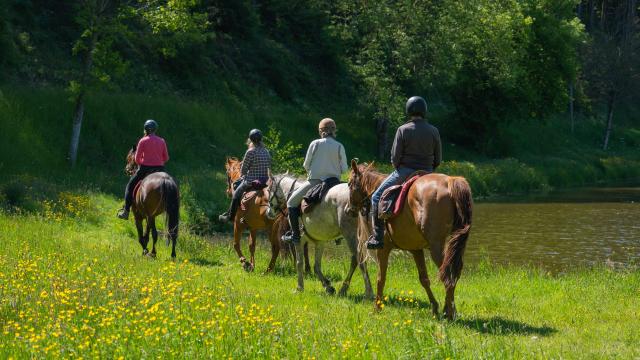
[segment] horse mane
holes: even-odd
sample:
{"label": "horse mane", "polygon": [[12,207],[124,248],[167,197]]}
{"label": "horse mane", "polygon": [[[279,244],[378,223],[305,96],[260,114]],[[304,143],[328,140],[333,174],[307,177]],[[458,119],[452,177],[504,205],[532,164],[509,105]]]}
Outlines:
{"label": "horse mane", "polygon": [[379,186],[383,182],[387,175],[378,171],[375,167],[373,163],[369,164],[366,163],[358,165],[359,174],[360,172],[361,184],[362,186],[368,194],[373,193]]}

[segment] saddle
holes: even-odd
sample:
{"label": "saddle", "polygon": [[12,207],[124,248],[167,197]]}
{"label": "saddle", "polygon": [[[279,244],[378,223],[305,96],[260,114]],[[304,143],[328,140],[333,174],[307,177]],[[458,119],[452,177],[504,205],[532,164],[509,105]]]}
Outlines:
{"label": "saddle", "polygon": [[321,183],[316,185],[309,190],[305,195],[302,202],[301,206],[301,210],[303,214],[310,213],[316,205],[320,203],[329,190],[333,187],[341,183],[340,179],[334,177],[326,179]]}
{"label": "saddle", "polygon": [[398,215],[403,209],[408,192],[415,181],[421,177],[430,173],[423,171],[416,171],[403,183],[399,185],[395,185],[388,188],[384,191],[381,197],[378,208],[378,218],[384,220],[389,220]]}
{"label": "saddle", "polygon": [[268,194],[264,190],[267,186],[266,184],[256,180],[251,183],[251,190],[244,193],[240,204],[241,211],[247,211],[247,204],[252,201],[258,196],[263,196],[263,198],[268,198]]}

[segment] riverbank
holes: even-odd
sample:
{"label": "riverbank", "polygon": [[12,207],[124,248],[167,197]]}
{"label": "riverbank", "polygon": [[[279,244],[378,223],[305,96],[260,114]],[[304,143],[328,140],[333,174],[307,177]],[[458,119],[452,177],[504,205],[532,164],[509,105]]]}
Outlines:
{"label": "riverbank", "polygon": [[[169,262],[169,252],[161,240],[158,260],[141,258],[132,223],[116,220],[110,212],[118,203],[112,196],[99,193],[69,193],[62,204],[50,204],[43,214],[0,214],[0,294],[0,357],[147,357],[358,358],[466,358],[493,357],[632,358],[640,356],[639,341],[640,273],[636,268],[613,269],[598,267],[554,275],[538,270],[513,267],[496,267],[486,262],[465,268],[456,295],[459,319],[452,323],[432,318],[426,297],[416,278],[414,265],[398,256],[392,259],[383,312],[374,314],[371,302],[362,299],[363,286],[360,274],[356,274],[347,298],[326,296],[318,280],[308,275],[305,293],[294,293],[295,279],[292,263],[281,259],[274,274],[262,276],[269,254],[263,241],[258,249],[256,273],[243,272],[225,235],[213,241],[182,231],[178,245],[178,261]],[[346,250],[344,244],[335,249],[333,257],[324,262],[325,272],[336,286],[346,274],[347,262],[340,249]],[[444,294],[432,264],[428,264],[436,296],[442,304]],[[375,279],[376,265],[370,262],[370,273]]]}
{"label": "riverbank", "polygon": [[[167,165],[168,171],[180,181],[185,207],[189,209],[189,225],[200,233],[211,233],[225,228],[213,220],[226,209],[224,162],[226,156],[243,156],[245,132],[252,127],[273,128],[280,136],[280,142],[272,147],[272,152],[281,160],[280,169],[301,169],[299,163],[305,152],[305,145],[316,137],[316,121],[328,114],[322,106],[295,106],[276,97],[250,95],[252,101],[246,102],[222,90],[206,102],[197,102],[174,96],[152,96],[137,94],[94,93],[87,100],[78,167],[70,171],[66,160],[71,121],[72,105],[66,92],[57,88],[41,88],[2,86],[0,92],[0,170],[4,176],[0,180],[0,192],[20,203],[19,194],[30,186],[47,187],[49,183],[59,190],[91,189],[120,196],[127,180],[122,171],[125,153],[139,138],[141,121],[152,116],[161,123],[160,134],[168,139],[171,160]],[[438,170],[443,173],[467,177],[476,199],[484,199],[499,195],[536,193],[561,188],[607,183],[629,179],[640,179],[640,154],[636,149],[640,141],[634,129],[621,126],[616,129],[618,136],[608,152],[601,151],[595,144],[600,133],[599,124],[592,120],[582,119],[574,135],[568,136],[563,130],[566,125],[564,120],[550,119],[543,126],[515,125],[511,130],[511,154],[507,158],[492,159],[471,150],[453,146],[443,134],[445,161]],[[349,107],[348,103],[332,104],[331,114],[340,124],[339,139],[346,145],[348,156],[367,161],[375,152],[375,132],[368,118]],[[390,171],[389,167],[380,161],[381,170]],[[434,116],[436,125],[447,120]],[[537,139],[545,139],[544,145]]]}

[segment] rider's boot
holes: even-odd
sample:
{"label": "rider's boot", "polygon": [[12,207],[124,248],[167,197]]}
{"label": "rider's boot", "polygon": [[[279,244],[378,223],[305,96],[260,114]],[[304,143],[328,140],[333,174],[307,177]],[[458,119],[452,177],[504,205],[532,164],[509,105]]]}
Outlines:
{"label": "rider's boot", "polygon": [[378,218],[377,206],[372,206],[370,214],[373,228],[373,234],[371,235],[366,243],[367,249],[382,249],[384,246],[384,221]]}
{"label": "rider's boot", "polygon": [[299,222],[300,213],[301,213],[300,207],[294,207],[292,208],[288,208],[288,217],[291,230],[281,237],[283,241],[295,244],[299,244],[301,238]]}
{"label": "rider's boot", "polygon": [[237,210],[240,204],[240,200],[233,199],[230,207],[229,210],[219,216],[219,221],[224,222],[234,221]]}
{"label": "rider's boot", "polygon": [[118,212],[117,217],[124,220],[128,220],[130,211],[126,206],[123,206]]}

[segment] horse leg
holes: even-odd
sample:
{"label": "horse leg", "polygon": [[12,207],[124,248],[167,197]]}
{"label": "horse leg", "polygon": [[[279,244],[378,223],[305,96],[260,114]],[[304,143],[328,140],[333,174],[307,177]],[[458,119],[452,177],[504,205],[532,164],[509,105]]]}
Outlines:
{"label": "horse leg", "polygon": [[331,286],[330,281],[326,278],[322,272],[321,265],[322,261],[322,257],[324,250],[324,243],[318,241],[315,245],[314,266],[314,271],[316,275],[321,282],[327,293],[331,295],[335,294],[335,287]]}
{"label": "horse leg", "polygon": [[419,280],[421,284],[426,291],[430,301],[432,308],[433,313],[437,318],[438,314],[438,308],[439,306],[434,296],[430,287],[430,279],[429,281],[425,260],[424,250],[415,250],[411,252],[414,258],[418,271]]}
{"label": "horse leg", "polygon": [[446,289],[445,306],[444,313],[445,317],[450,321],[454,320],[456,316],[456,311],[454,299],[455,285],[452,286],[447,288]]}
{"label": "horse leg", "polygon": [[311,273],[311,267],[309,257],[309,252],[308,248],[309,246],[307,241],[304,246],[304,250],[303,255],[304,253],[304,260],[305,262],[304,265],[306,275]]}
{"label": "horse leg", "polygon": [[358,265],[362,273],[365,287],[365,292],[364,297],[369,300],[371,300],[374,298],[373,291],[368,271],[366,262],[362,261]]}
{"label": "horse leg", "polygon": [[236,224],[234,224],[234,242],[233,246],[240,260],[241,265],[244,266],[246,260],[242,252],[240,243],[243,230],[243,226]]}
{"label": "horse leg", "polygon": [[350,268],[340,289],[338,295],[341,296],[346,296],[347,291],[350,285],[351,280],[354,273],[358,265],[357,260],[357,256],[354,254],[352,254],[351,259]]}
{"label": "horse leg", "polygon": [[136,215],[135,218],[135,223],[138,235],[139,241],[140,244],[143,249],[143,256],[147,254],[148,253],[147,246],[147,245],[144,238],[142,222],[143,221],[142,217],[140,217]]}
{"label": "horse leg", "polygon": [[304,236],[299,243],[295,245],[295,254],[296,268],[298,279],[297,291],[301,292],[304,291],[304,246],[306,245],[306,241]]}
{"label": "horse leg", "polygon": [[158,236],[158,234],[155,222],[155,218],[150,216],[147,220],[147,224],[149,224],[149,228],[150,227],[153,240],[152,247],[151,255],[152,257],[156,257],[156,244]]}
{"label": "horse leg", "polygon": [[383,296],[384,288],[386,280],[386,272],[387,274],[389,256],[392,248],[389,244],[389,242],[385,241],[385,246],[383,249],[377,250],[377,256],[379,267],[379,271],[377,281],[377,289],[375,301],[374,306],[376,310],[381,310],[383,307]]}
{"label": "horse leg", "polygon": [[270,232],[269,238],[271,245],[271,255],[272,253],[271,259],[265,273],[267,273],[271,272],[275,268],[275,264],[279,253],[280,251],[280,242],[276,234],[272,231],[273,232]]}
{"label": "horse leg", "polygon": [[255,266],[255,260],[256,238],[256,231],[252,229],[249,232],[249,243],[250,259],[248,263],[245,262],[245,270],[249,272],[253,271]]}

